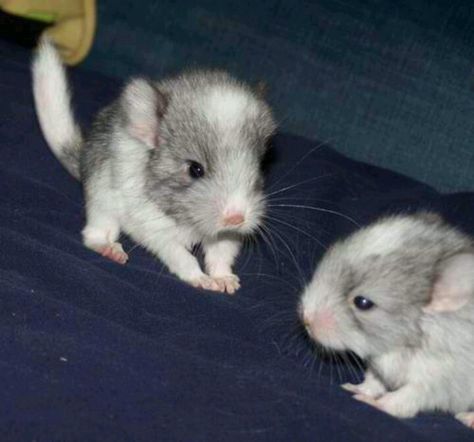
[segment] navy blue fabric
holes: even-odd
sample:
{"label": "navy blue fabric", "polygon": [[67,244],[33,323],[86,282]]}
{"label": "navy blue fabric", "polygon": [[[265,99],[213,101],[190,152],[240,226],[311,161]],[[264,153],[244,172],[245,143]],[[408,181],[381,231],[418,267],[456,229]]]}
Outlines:
{"label": "navy blue fabric", "polygon": [[[313,358],[308,343],[295,329],[295,307],[299,290],[323,251],[323,245],[356,228],[352,222],[331,212],[339,211],[363,225],[382,213],[412,210],[420,206],[435,208],[466,230],[474,234],[474,194],[440,195],[430,188],[396,174],[347,159],[330,148],[308,140],[288,135],[277,135],[268,164],[268,189],[274,204],[320,207],[330,212],[272,206],[268,227],[274,239],[273,250],[260,238],[242,254],[236,269],[242,278],[242,289],[233,297],[198,291],[176,280],[149,254],[125,240],[131,261],[124,267],[115,264],[82,247],[80,233],[84,217],[80,185],[67,175],[48,150],[38,128],[31,99],[28,54],[2,44],[0,62],[0,281],[0,392],[0,440],[6,440],[220,441],[420,441],[473,440],[473,433],[447,415],[425,414],[411,420],[397,420],[354,400],[337,385],[344,380],[352,379],[353,366]],[[105,78],[74,71],[73,77],[80,120],[87,122],[94,111],[117,93],[119,85]]]}
{"label": "navy blue fabric", "polygon": [[187,0],[101,0],[98,4],[98,27],[93,49],[85,64],[88,68],[122,78],[139,73],[160,76],[191,66],[215,66],[225,68],[249,81],[266,80],[269,85],[269,95],[284,130],[313,138],[330,140],[334,148],[351,157],[402,172],[445,191],[474,190],[474,184],[474,123],[473,65],[474,61],[474,10],[471,0],[263,0],[256,1]]}

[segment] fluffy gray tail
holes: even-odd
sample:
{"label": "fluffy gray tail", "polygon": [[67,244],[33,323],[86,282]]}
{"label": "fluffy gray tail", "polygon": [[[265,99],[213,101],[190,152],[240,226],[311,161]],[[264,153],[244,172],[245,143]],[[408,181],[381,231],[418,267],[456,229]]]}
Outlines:
{"label": "fluffy gray tail", "polygon": [[80,156],[83,141],[80,129],[75,121],[71,107],[71,99],[66,77],[65,69],[58,53],[48,38],[42,38],[33,60],[32,67],[34,101],[39,122],[44,136],[52,151],[65,168],[76,178],[80,180],[80,172],[79,168]]}

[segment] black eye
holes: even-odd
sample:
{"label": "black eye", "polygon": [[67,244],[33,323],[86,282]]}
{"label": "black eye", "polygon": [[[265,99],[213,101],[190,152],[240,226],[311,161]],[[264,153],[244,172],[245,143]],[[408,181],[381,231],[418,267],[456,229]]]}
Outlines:
{"label": "black eye", "polygon": [[203,166],[199,163],[195,161],[190,161],[189,164],[189,174],[192,178],[197,179],[203,177],[205,172]]}
{"label": "black eye", "polygon": [[375,306],[375,304],[369,299],[365,297],[361,296],[356,296],[353,301],[355,306],[360,310],[368,310]]}

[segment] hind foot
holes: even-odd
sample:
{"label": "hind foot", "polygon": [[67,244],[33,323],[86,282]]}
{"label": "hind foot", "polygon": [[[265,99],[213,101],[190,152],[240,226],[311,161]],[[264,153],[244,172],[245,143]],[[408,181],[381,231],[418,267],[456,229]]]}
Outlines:
{"label": "hind foot", "polygon": [[105,257],[119,264],[124,264],[128,261],[128,256],[124,251],[121,244],[117,240],[119,236],[119,227],[117,223],[110,220],[104,220],[99,224],[88,224],[82,231],[84,245]]}

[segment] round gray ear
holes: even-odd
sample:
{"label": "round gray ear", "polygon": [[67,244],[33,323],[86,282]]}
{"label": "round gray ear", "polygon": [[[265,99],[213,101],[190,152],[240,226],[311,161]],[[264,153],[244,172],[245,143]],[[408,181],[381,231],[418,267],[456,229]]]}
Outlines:
{"label": "round gray ear", "polygon": [[167,102],[166,96],[160,91],[148,80],[141,78],[135,78],[128,83],[123,92],[121,101],[128,132],[143,143],[150,148],[155,148],[159,143],[159,123],[166,110]]}
{"label": "round gray ear", "polygon": [[455,311],[461,308],[470,301],[474,301],[474,253],[459,253],[447,259],[440,264],[440,269],[438,277],[433,286],[430,302],[422,309],[426,312],[438,312]]}

